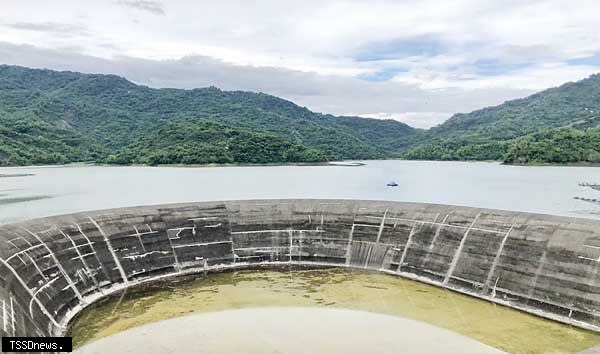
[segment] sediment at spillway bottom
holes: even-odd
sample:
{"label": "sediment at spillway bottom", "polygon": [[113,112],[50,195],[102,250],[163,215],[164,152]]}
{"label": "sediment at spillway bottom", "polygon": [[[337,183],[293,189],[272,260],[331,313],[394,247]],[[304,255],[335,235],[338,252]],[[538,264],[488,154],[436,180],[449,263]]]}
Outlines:
{"label": "sediment at spillway bottom", "polygon": [[174,279],[158,284],[135,287],[105,298],[83,310],[70,326],[69,334],[73,336],[79,353],[119,352],[124,354],[137,352],[143,347],[145,353],[164,352],[191,353],[231,353],[242,347],[245,353],[269,352],[290,354],[303,353],[309,348],[311,353],[362,353],[372,351],[382,353],[420,353],[431,352],[458,353],[576,353],[600,343],[600,334],[545,319],[469,296],[426,284],[381,273],[338,268],[309,269],[285,268],[255,269],[200,275],[193,279]]}

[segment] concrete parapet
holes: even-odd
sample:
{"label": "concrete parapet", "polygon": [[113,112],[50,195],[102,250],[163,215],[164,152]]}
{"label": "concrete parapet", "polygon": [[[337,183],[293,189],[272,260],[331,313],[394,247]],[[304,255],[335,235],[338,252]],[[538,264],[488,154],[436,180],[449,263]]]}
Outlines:
{"label": "concrete parapet", "polygon": [[600,331],[600,222],[592,220],[452,206],[393,202],[340,200],[252,200],[159,205],[97,211],[53,217],[0,226],[0,331],[2,335],[31,336],[63,333],[67,322],[86,305],[101,297],[129,286],[165,277],[226,268],[247,267],[256,264],[304,264],[361,268],[381,271],[426,282],[581,327]]}

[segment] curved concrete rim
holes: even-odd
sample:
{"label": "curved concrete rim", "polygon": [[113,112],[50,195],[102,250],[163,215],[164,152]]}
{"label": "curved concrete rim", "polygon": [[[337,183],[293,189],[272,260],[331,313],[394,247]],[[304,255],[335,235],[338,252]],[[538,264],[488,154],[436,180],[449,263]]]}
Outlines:
{"label": "curved concrete rim", "polygon": [[139,204],[121,207],[98,209],[91,209],[74,212],[38,217],[5,224],[0,224],[1,227],[54,219],[60,219],[80,215],[85,216],[89,215],[115,213],[121,211],[136,209],[164,207],[173,208],[199,204],[215,204],[220,203],[225,204],[246,203],[276,203],[281,202],[288,203],[297,201],[312,202],[320,203],[324,201],[332,203],[364,203],[387,204],[396,204],[410,206],[426,206],[434,208],[455,208],[463,210],[500,212],[525,215],[542,219],[548,219],[568,221],[570,220],[593,225],[600,225],[600,219],[592,218],[557,215],[543,213],[516,211],[505,209],[499,209],[483,208],[465,205],[453,204],[445,204],[421,202],[367,199],[339,198],[333,199],[311,198],[265,198],[261,199],[227,199],[223,200],[191,201],[167,203],[145,204]]}
{"label": "curved concrete rim", "polygon": [[11,305],[13,328],[0,328],[0,334],[43,335],[64,333],[67,324],[82,309],[101,298],[129,287],[167,278],[214,271],[274,265],[298,265],[357,268],[378,271],[424,282],[579,327],[600,332],[600,221],[588,219],[435,204],[337,199],[266,199],[262,200],[219,201],[130,207],[55,216],[0,226],[0,278],[7,287],[0,287],[0,298]]}

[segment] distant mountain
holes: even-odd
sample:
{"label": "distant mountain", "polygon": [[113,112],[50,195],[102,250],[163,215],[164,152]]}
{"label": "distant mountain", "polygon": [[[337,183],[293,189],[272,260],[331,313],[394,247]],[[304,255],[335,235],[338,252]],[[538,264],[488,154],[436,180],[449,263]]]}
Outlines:
{"label": "distant mountain", "polygon": [[465,114],[457,114],[442,124],[429,130],[418,130],[397,121],[337,116],[315,113],[286,100],[262,93],[223,91],[214,87],[189,90],[173,89],[156,89],[138,85],[114,75],[98,75],[31,69],[14,66],[0,65],[0,165],[49,164],[82,161],[125,164],[136,163],[147,164],[320,162],[328,160],[402,157],[410,159],[453,160],[501,160],[512,163],[553,162],[600,162],[600,75],[540,92],[531,96]]}
{"label": "distant mountain", "polygon": [[406,148],[417,131],[405,124],[392,120],[382,120],[353,117],[340,117],[315,113],[288,101],[267,94],[237,91],[223,91],[214,87],[190,90],[172,89],[156,89],[138,85],[114,75],[98,75],[31,69],[14,66],[0,65],[0,165],[44,164],[83,161],[126,163],[236,163],[305,162],[346,159],[367,159],[397,156],[402,149]]}
{"label": "distant mountain", "polygon": [[[588,129],[600,125],[600,75],[597,74],[583,80],[543,91],[522,99],[512,100],[498,106],[478,110],[467,114],[456,114],[444,123],[420,134],[412,140],[409,150],[404,156],[411,159],[484,160],[513,159],[506,155],[517,138],[543,132],[545,136],[562,134],[546,131],[551,130],[577,129],[584,132]],[[542,137],[538,134],[535,139]]]}

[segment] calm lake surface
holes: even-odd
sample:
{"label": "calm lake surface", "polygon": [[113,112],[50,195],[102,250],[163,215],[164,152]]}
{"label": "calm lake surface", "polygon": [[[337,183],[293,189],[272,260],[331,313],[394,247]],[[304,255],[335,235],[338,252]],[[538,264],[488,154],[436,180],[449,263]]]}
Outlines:
{"label": "calm lake surface", "polygon": [[[194,168],[180,167],[104,167],[100,166],[0,168],[0,224],[40,217],[89,210],[150,204],[237,199],[276,198],[329,198],[385,200],[435,203],[501,209],[600,219],[600,205],[573,199],[577,197],[600,198],[600,192],[578,185],[583,182],[600,183],[600,167],[545,167],[504,166],[497,163],[475,162],[365,161],[366,165],[358,167],[334,166],[215,167]],[[398,187],[385,186],[392,180],[398,183]]]}

